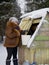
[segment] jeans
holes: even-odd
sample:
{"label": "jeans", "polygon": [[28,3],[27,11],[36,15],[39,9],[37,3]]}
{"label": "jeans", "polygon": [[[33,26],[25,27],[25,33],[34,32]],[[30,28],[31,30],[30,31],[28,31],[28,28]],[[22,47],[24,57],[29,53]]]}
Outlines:
{"label": "jeans", "polygon": [[18,65],[17,58],[17,47],[11,48],[7,47],[6,50],[7,48],[7,54],[6,65],[10,65],[11,59],[10,61],[12,54],[13,56],[13,63],[14,65]]}

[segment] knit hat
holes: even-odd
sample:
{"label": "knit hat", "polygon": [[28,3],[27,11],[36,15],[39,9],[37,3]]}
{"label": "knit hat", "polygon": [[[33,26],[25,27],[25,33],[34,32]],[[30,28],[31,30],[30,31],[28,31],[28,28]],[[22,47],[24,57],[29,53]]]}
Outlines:
{"label": "knit hat", "polygon": [[9,21],[14,22],[15,22],[19,23],[17,18],[15,17],[10,17]]}

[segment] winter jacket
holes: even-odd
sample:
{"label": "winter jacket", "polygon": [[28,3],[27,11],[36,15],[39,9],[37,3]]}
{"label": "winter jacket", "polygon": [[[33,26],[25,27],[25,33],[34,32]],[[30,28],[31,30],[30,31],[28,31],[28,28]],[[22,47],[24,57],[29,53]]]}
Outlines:
{"label": "winter jacket", "polygon": [[15,47],[19,44],[20,38],[20,29],[17,23],[15,23],[10,21],[8,22],[7,23],[7,24],[5,32],[5,37],[6,35],[4,45],[6,47]]}

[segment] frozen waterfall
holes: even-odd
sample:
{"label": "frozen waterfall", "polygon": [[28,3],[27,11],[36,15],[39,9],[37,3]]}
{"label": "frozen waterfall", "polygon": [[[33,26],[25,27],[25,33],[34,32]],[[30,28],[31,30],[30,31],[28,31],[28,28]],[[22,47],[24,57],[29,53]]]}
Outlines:
{"label": "frozen waterfall", "polygon": [[22,14],[26,13],[24,12],[27,11],[27,7],[26,2],[27,4],[26,0],[16,0],[19,7],[20,7],[21,11]]}

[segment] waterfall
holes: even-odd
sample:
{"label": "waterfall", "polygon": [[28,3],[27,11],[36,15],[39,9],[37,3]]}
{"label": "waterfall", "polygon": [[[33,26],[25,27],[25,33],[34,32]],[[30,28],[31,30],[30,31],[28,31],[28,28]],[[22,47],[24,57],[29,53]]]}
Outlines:
{"label": "waterfall", "polygon": [[27,7],[26,2],[27,4],[26,0],[16,0],[19,7],[20,7],[22,15],[23,13],[24,15],[26,10],[27,12]]}

